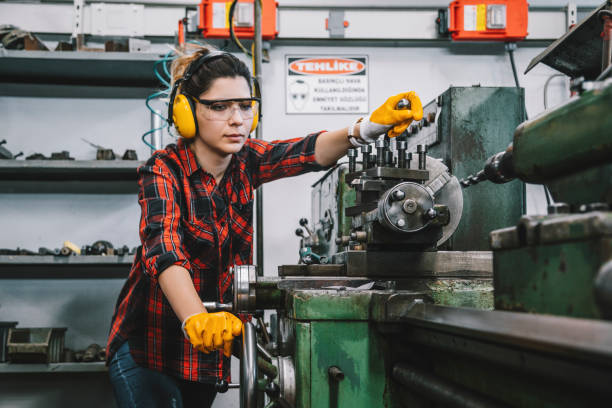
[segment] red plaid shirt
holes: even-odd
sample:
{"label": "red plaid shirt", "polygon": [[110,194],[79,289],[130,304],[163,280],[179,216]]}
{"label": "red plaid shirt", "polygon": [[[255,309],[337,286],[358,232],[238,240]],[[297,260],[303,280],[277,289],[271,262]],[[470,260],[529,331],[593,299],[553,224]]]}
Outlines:
{"label": "red plaid shirt", "polygon": [[180,265],[190,271],[195,288],[203,301],[231,302],[233,278],[228,269],[232,264],[252,264],[253,219],[253,190],[263,183],[323,168],[314,162],[314,150],[317,133],[303,138],[270,142],[248,139],[242,150],[234,155],[219,185],[212,176],[200,167],[193,152],[182,140],[157,152],[138,170],[139,192],[139,203],[141,207],[140,236],[142,245],[137,252],[130,274],[119,296],[112,321],[107,348],[108,361],[124,342],[128,341],[132,356],[138,364],[185,380],[214,383],[218,377],[229,381],[230,361],[220,352],[206,354],[196,351],[183,336],[180,323],[158,284],[158,274],[172,265]]}

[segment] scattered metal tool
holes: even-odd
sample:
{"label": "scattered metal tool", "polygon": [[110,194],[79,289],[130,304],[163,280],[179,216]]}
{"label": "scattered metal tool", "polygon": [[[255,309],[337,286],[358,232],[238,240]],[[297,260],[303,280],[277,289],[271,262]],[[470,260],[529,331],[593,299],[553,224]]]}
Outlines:
{"label": "scattered metal tool", "polygon": [[5,144],[6,144],[6,140],[4,138],[0,143],[0,159],[11,160],[23,155],[23,152],[17,153],[19,154],[14,155],[7,149],[3,147],[1,146]]}

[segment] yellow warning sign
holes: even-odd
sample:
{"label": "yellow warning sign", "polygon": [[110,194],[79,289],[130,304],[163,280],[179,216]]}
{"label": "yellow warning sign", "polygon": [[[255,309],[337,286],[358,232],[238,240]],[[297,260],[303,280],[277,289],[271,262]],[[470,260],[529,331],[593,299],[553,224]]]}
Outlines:
{"label": "yellow warning sign", "polygon": [[486,4],[478,4],[477,7],[477,18],[476,31],[485,31],[486,29],[486,17],[487,9]]}

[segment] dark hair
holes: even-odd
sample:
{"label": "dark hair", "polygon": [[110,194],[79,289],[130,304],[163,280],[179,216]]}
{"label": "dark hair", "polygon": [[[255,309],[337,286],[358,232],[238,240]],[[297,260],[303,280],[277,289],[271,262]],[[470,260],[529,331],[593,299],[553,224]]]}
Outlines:
{"label": "dark hair", "polygon": [[[226,77],[244,77],[251,91],[251,74],[246,64],[230,53],[226,53],[221,56],[206,62],[192,75],[191,79],[180,85],[180,92],[198,97],[197,96],[209,89],[215,79]],[[196,60],[212,52],[218,52],[215,50],[207,47],[197,46],[193,53],[180,56],[175,59],[172,64],[172,83],[183,77],[188,67]]]}

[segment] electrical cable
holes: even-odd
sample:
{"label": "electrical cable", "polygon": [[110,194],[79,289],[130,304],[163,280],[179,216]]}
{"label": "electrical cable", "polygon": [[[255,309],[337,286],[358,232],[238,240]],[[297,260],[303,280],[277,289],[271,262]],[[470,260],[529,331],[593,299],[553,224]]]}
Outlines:
{"label": "electrical cable", "polygon": [[233,0],[230,7],[228,14],[229,29],[230,33],[230,37],[232,41],[243,53],[252,58],[252,53],[245,48],[240,41],[236,35],[234,29],[233,18],[235,10],[236,5],[239,0]]}
{"label": "electrical cable", "polygon": [[[151,129],[141,135],[141,141],[146,145],[153,150],[158,149],[146,140],[147,136],[164,129],[168,128],[167,119],[163,114],[153,108],[150,104],[152,100],[169,96],[171,85],[171,75],[168,69],[168,65],[167,64],[176,58],[172,55],[175,50],[171,50],[153,64],[153,71],[155,76],[165,88],[159,91],[157,91],[147,97],[145,101],[145,105],[152,114],[161,117],[163,125],[159,127]],[[163,71],[162,73],[158,69],[161,64]]]}
{"label": "electrical cable", "polygon": [[565,77],[565,75],[563,74],[553,74],[546,80],[543,91],[543,96],[544,110],[548,109],[548,96],[547,98],[548,87],[552,79],[556,77]]}

